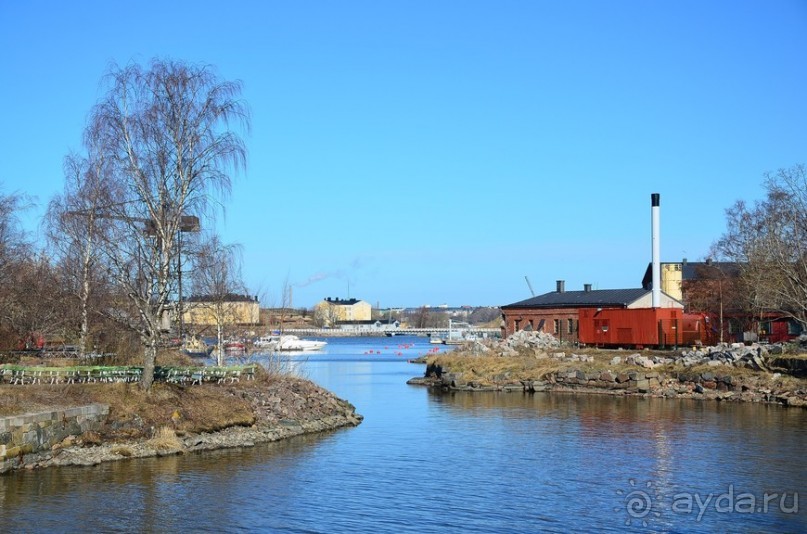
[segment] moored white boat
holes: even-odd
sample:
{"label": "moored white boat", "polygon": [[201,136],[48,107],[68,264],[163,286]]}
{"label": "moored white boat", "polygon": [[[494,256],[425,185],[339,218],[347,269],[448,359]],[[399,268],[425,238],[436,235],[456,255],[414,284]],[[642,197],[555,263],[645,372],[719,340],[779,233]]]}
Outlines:
{"label": "moored white boat", "polygon": [[264,336],[255,341],[253,345],[259,349],[277,351],[286,351],[290,352],[294,351],[301,352],[305,352],[321,350],[328,343],[324,341],[301,339],[294,335],[275,335],[271,336]]}
{"label": "moored white boat", "polygon": [[443,340],[437,333],[433,333],[429,335],[430,339],[430,341],[429,339],[430,344],[443,344]]}
{"label": "moored white boat", "polygon": [[277,345],[280,336],[274,335],[276,336],[263,336],[254,341],[253,344],[254,347],[260,349],[273,349]]}
{"label": "moored white boat", "polygon": [[[466,323],[454,322],[449,318],[449,327],[447,336],[442,342],[443,344],[450,345],[459,345],[477,340],[477,336],[470,331],[470,326]],[[457,326],[458,323],[461,326]]]}
{"label": "moored white boat", "polygon": [[284,351],[315,351],[320,350],[328,343],[324,341],[301,339],[293,335],[281,335],[277,350]]}

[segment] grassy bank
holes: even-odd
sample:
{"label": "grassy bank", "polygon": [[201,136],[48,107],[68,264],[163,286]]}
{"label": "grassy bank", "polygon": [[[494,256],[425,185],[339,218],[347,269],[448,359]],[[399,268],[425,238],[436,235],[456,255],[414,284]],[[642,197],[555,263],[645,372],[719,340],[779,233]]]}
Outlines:
{"label": "grassy bank", "polygon": [[[281,372],[269,372],[257,365],[254,374],[236,381],[192,383],[155,382],[149,391],[143,390],[139,383],[116,382],[104,383],[0,383],[0,417],[58,411],[96,404],[109,406],[108,414],[90,431],[78,431],[46,450],[36,449],[4,460],[3,470],[70,465],[91,465],[112,460],[252,445],[312,432],[319,432],[359,424],[362,418],[351,404],[309,381]],[[189,363],[182,360],[165,360],[161,363]],[[33,361],[24,363],[41,366],[43,362]],[[30,432],[24,427],[10,432]],[[48,365],[60,364],[49,360]]]}
{"label": "grassy bank", "polygon": [[148,393],[136,383],[95,383],[12,385],[6,384],[0,387],[0,416],[16,415],[33,412],[61,409],[95,403],[109,405],[109,415],[99,433],[102,440],[150,438],[161,427],[171,428],[179,434],[213,432],[227,428],[277,423],[280,419],[307,420],[325,415],[321,405],[333,406],[335,398],[328,392],[308,381],[286,375],[272,375],[259,369],[254,379],[224,384],[182,385],[156,382]]}

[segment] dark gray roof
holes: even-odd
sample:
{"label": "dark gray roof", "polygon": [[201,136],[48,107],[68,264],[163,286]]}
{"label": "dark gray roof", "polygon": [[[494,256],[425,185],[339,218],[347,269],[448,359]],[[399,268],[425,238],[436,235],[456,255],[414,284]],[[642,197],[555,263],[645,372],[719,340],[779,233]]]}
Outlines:
{"label": "dark gray roof", "polygon": [[248,302],[257,301],[257,296],[253,297],[248,295],[232,294],[227,294],[225,295],[214,296],[208,295],[195,295],[191,296],[186,299],[187,302]]}
{"label": "dark gray roof", "polygon": [[513,308],[553,308],[608,307],[625,307],[651,292],[642,288],[634,289],[620,289],[579,291],[551,292],[501,307],[502,309]]}
{"label": "dark gray roof", "polygon": [[327,297],[324,300],[330,304],[351,306],[361,301],[355,298],[345,299]]}

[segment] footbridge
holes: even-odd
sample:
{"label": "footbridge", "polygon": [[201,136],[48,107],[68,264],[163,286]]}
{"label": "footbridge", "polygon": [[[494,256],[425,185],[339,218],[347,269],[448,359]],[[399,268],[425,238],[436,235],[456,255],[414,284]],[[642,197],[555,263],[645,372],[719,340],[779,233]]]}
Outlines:
{"label": "footbridge", "polygon": [[[284,329],[283,332],[300,336],[321,337],[377,336],[435,336],[444,337],[448,335],[449,331],[448,327],[438,328],[403,328],[387,327],[383,325],[379,327],[368,326],[345,328],[320,328]],[[479,328],[473,327],[460,329],[456,327],[452,329],[454,333],[461,332],[465,334],[474,335],[478,338],[487,338],[500,337],[501,331],[497,328]]]}

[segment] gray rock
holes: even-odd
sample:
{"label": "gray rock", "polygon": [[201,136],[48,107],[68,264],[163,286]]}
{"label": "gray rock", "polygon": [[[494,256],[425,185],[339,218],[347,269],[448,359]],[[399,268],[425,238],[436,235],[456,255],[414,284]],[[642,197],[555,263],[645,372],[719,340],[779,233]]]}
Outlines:
{"label": "gray rock", "polygon": [[641,366],[649,369],[655,367],[656,365],[653,361],[646,357],[642,356],[636,359],[636,363]]}
{"label": "gray rock", "polygon": [[613,373],[609,371],[602,371],[599,376],[599,380],[601,380],[607,382],[615,382],[616,380],[616,375]]}

